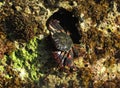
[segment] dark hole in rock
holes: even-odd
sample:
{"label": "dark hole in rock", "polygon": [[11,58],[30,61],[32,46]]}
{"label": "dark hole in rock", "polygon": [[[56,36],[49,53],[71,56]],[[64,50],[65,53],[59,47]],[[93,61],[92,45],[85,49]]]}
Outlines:
{"label": "dark hole in rock", "polygon": [[117,10],[120,14],[120,5],[117,5]]}
{"label": "dark hole in rock", "polygon": [[88,64],[83,65],[86,67],[88,67]]}
{"label": "dark hole in rock", "polygon": [[65,31],[69,31],[70,33],[70,35],[73,41],[73,43],[79,44],[79,41],[81,37],[80,31],[78,26],[78,22],[79,22],[77,17],[75,17],[73,12],[71,11],[72,12],[65,10],[67,9],[61,8],[56,12],[47,20],[46,24],[48,27],[48,25],[50,21],[55,19],[59,21],[60,21],[60,25],[64,28]]}
{"label": "dark hole in rock", "polygon": [[54,8],[58,7],[59,0],[44,0],[44,5],[49,8]]}
{"label": "dark hole in rock", "polygon": [[74,5],[73,1],[70,1],[69,3],[72,7]]}
{"label": "dark hole in rock", "polygon": [[116,52],[114,56],[115,58],[120,59],[120,49],[117,51]]}
{"label": "dark hole in rock", "polygon": [[107,31],[110,32],[112,31],[108,28]]}
{"label": "dark hole in rock", "polygon": [[103,48],[97,47],[96,46],[95,50],[94,50],[96,55],[104,54],[105,52],[105,50]]}
{"label": "dark hole in rock", "polygon": [[102,0],[93,0],[96,2],[94,3],[100,4],[100,1]]}

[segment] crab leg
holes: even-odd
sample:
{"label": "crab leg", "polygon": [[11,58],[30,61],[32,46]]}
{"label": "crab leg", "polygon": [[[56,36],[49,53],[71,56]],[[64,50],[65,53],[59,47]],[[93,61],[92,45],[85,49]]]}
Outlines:
{"label": "crab leg", "polygon": [[61,66],[59,65],[63,66],[63,62],[64,63],[67,56],[67,52],[62,52],[61,50],[61,52],[56,58],[59,63],[57,67]]}
{"label": "crab leg", "polygon": [[63,28],[59,25],[59,21],[57,20],[52,20],[49,25],[49,27],[50,31],[54,33],[59,31],[62,32]]}

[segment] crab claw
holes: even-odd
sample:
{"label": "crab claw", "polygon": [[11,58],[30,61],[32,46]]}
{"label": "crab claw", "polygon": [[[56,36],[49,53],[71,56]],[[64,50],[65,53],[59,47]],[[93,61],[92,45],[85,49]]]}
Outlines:
{"label": "crab claw", "polygon": [[54,53],[53,51],[53,57],[59,65],[61,67],[68,66],[69,67],[73,67],[73,55],[71,51],[71,53],[67,53],[59,51],[55,51]]}
{"label": "crab claw", "polygon": [[61,57],[61,52],[60,51],[56,51],[52,53],[53,57],[56,61],[57,63],[61,63],[62,58]]}

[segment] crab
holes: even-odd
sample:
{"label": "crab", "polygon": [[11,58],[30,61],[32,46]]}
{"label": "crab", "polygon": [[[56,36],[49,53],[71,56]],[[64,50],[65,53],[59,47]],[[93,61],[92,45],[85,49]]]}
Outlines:
{"label": "crab", "polygon": [[64,30],[62,26],[61,26],[59,21],[55,19],[54,20],[50,20],[50,22],[48,24],[48,29],[50,32],[50,36],[52,41],[51,41],[54,47],[54,49],[52,53],[52,55],[55,60],[58,64],[59,67],[66,67],[66,66],[73,70],[74,69],[76,68],[73,62],[73,58],[76,57],[78,57],[78,52],[75,48],[72,40],[70,36],[70,33],[69,32]]}

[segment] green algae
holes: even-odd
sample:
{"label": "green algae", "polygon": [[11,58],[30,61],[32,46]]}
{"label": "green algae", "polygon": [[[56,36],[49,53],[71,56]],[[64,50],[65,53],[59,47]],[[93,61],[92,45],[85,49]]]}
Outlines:
{"label": "green algae", "polygon": [[[36,42],[36,38],[32,39],[28,44],[26,44],[27,49],[30,49],[31,51],[30,53],[29,50],[26,50],[25,47],[21,49],[14,52],[13,53],[12,57],[11,57],[15,64],[14,65],[15,69],[17,64],[17,67],[21,67],[25,68],[25,69],[28,73],[30,76],[32,80],[34,80],[38,79],[37,74],[38,73],[37,69],[35,65],[40,63],[34,63],[34,62],[38,56],[37,51],[37,46],[38,44]],[[15,53],[18,54],[20,54],[16,56]]]}
{"label": "green algae", "polygon": [[[39,56],[40,58],[40,54],[43,52],[38,51],[39,43],[40,42],[37,42],[42,40],[37,37],[34,37],[34,38],[29,41],[29,42],[25,44],[26,45],[22,47],[18,49],[17,49],[9,55],[4,57],[5,58],[1,59],[1,63],[0,68],[1,68],[0,72],[5,72],[4,75],[6,72],[7,69],[4,67],[8,66],[13,68],[11,69],[16,69],[13,71],[13,74],[14,74],[14,71],[16,71],[19,73],[18,76],[19,77],[23,80],[27,80],[38,81],[42,75],[43,76],[45,75],[42,73],[40,73],[40,69],[39,69],[42,65],[43,64],[39,63],[40,61]],[[8,79],[8,78],[12,78],[15,76],[13,75],[8,74],[7,73],[4,77]],[[7,61],[7,65],[6,63]]]}

